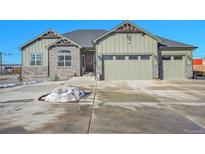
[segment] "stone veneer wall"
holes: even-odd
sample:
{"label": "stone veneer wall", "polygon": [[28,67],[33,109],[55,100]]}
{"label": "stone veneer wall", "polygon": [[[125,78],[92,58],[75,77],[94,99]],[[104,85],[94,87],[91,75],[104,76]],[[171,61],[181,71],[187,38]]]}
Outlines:
{"label": "stone veneer wall", "polygon": [[[56,46],[49,49],[49,76],[54,79],[55,75],[59,75],[58,76],[60,80],[68,79],[70,77],[76,76],[80,76],[80,48],[79,48],[75,46]],[[61,50],[70,50],[71,52],[71,66],[58,66],[58,52]]]}
{"label": "stone veneer wall", "polygon": [[192,79],[193,77],[193,69],[192,64],[186,64],[185,71],[185,75],[186,79]]}
{"label": "stone veneer wall", "polygon": [[28,66],[26,67],[22,67],[22,75],[23,77],[34,78],[44,78],[48,77],[48,67],[46,66]]}

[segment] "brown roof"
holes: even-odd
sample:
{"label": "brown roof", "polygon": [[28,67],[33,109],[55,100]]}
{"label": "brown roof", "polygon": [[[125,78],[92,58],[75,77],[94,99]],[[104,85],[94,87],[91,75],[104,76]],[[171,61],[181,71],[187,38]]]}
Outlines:
{"label": "brown roof", "polygon": [[176,41],[172,40],[162,37],[157,36],[160,40],[161,38],[160,47],[161,48],[198,48],[195,46],[191,45]]}
{"label": "brown roof", "polygon": [[107,32],[109,31],[105,30],[96,30],[92,29],[94,30],[77,30],[69,32],[68,32],[62,35],[64,36],[75,42],[79,44],[83,47],[93,47],[92,41],[101,36]]}

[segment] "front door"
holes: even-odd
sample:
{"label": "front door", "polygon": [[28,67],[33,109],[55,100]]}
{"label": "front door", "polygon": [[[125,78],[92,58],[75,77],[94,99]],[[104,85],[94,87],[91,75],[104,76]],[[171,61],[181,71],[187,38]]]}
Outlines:
{"label": "front door", "polygon": [[93,54],[85,54],[85,72],[93,72]]}

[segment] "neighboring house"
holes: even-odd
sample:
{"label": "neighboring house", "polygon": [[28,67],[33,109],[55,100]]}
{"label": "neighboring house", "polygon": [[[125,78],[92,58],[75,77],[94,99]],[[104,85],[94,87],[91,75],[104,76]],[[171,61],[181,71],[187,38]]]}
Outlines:
{"label": "neighboring house", "polygon": [[23,76],[36,77],[47,77],[54,78],[55,75],[59,75],[60,79],[65,79],[74,76],[79,76],[91,72],[96,74],[97,79],[106,80],[142,80],[163,79],[167,80],[178,79],[187,79],[192,78],[193,74],[192,65],[192,53],[197,47],[156,36],[146,31],[129,21],[126,21],[109,31],[105,30],[78,30],[66,33],[62,35],[50,30],[47,31],[21,46],[20,48],[22,52],[22,72]]}
{"label": "neighboring house", "polygon": [[20,74],[21,70],[21,65],[19,64],[2,64],[2,66],[0,70],[1,70],[0,73],[2,75],[16,74]]}
{"label": "neighboring house", "polygon": [[194,76],[197,77],[195,76],[200,76],[205,77],[205,59],[193,59],[192,64],[193,64],[193,68]]}

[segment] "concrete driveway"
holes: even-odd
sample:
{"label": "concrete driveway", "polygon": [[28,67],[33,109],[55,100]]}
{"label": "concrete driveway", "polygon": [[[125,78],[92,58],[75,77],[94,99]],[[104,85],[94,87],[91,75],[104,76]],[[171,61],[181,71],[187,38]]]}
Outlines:
{"label": "concrete driveway", "polygon": [[[4,89],[0,91],[0,133],[205,133],[205,86],[204,88],[205,81],[194,80],[180,81],[103,81],[95,82],[94,77],[84,76],[85,77],[73,78],[71,80],[59,82],[49,82],[32,85],[28,85],[23,87]],[[39,97],[49,92],[53,89],[60,85],[77,86],[92,93],[86,98],[81,99],[80,103],[76,104],[52,104],[38,101]]]}

